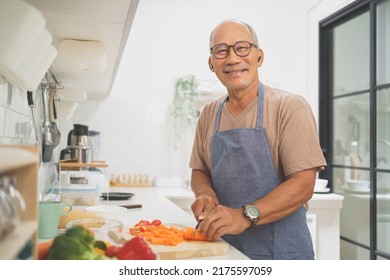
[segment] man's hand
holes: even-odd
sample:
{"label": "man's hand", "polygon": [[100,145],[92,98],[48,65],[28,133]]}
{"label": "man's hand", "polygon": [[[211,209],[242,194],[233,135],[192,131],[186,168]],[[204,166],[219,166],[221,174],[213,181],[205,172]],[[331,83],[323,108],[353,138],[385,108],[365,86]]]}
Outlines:
{"label": "man's hand", "polygon": [[227,206],[218,205],[211,210],[203,214],[199,217],[203,220],[200,224],[198,229],[205,235],[206,235],[208,240],[216,241],[220,239],[223,235],[228,234],[239,234],[246,230],[250,225],[250,221],[243,214],[243,209],[241,208],[238,209],[226,207]]}
{"label": "man's hand", "polygon": [[199,222],[199,216],[211,210],[220,203],[212,187],[212,181],[209,175],[204,172],[200,170],[192,170],[191,185],[192,190],[195,195],[196,199],[191,206],[192,211],[195,217]]}
{"label": "man's hand", "polygon": [[206,193],[202,193],[197,196],[196,199],[191,206],[192,212],[193,212],[195,217],[198,221],[203,218],[200,218],[201,215],[210,211],[216,207],[219,203],[219,202],[214,192],[206,192]]}

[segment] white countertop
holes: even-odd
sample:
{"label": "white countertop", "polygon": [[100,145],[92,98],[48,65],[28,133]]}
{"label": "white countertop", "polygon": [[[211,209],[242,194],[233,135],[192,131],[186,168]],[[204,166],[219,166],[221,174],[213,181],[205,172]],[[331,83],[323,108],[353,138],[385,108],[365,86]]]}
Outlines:
{"label": "white countertop", "polygon": [[[99,204],[121,205],[142,204],[142,208],[130,209],[123,213],[109,215],[116,215],[107,218],[114,218],[121,221],[126,226],[133,226],[140,220],[147,220],[160,219],[165,224],[181,224],[187,226],[195,226],[196,222],[195,218],[179,207],[168,198],[169,196],[190,197],[192,193],[190,190],[182,188],[178,189],[167,188],[143,187],[112,187],[109,191],[116,192],[127,192],[134,193],[133,197],[127,200],[107,201],[102,200]],[[230,246],[228,254],[219,256],[199,258],[200,259],[207,259],[222,260],[227,259],[244,260],[248,258],[232,246]],[[82,209],[86,206],[76,206],[75,209]]]}
{"label": "white countertop", "polygon": [[[314,193],[312,197],[309,201],[309,207],[313,208],[335,208],[339,209],[342,207],[342,203],[344,196],[338,194],[332,193]],[[193,193],[190,188],[186,188],[154,188],[156,192],[172,200],[176,201],[185,200],[190,201],[195,199]]]}
{"label": "white countertop", "polygon": [[[148,220],[159,219],[165,224],[179,224],[187,226],[193,226],[197,223],[195,219],[191,214],[190,206],[195,197],[190,188],[134,187],[111,187],[109,191],[116,192],[127,192],[134,193],[134,196],[128,200],[110,201],[100,201],[101,204],[120,205],[142,204],[142,208],[130,209],[123,213],[115,214],[115,216],[107,218],[114,218],[121,221],[126,226],[132,226],[140,220]],[[325,194],[313,194],[312,198],[309,202],[309,212],[325,209],[339,210],[341,208],[344,196],[332,193]],[[230,246],[228,254],[220,256],[201,258],[199,259],[209,259],[220,260],[229,259],[244,260],[248,258],[232,246]],[[80,208],[86,208],[81,206],[76,206],[75,209]]]}

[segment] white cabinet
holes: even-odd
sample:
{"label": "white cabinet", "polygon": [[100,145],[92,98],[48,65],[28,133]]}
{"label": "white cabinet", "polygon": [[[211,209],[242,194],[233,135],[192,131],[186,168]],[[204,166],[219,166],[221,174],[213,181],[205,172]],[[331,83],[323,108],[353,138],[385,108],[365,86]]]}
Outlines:
{"label": "white cabinet", "polygon": [[37,214],[38,210],[37,200],[38,172],[39,152],[37,147],[33,146],[8,146],[0,145],[0,176],[5,175],[11,175],[16,177],[16,184],[17,188],[24,198],[26,206],[26,210],[23,215],[21,223],[11,232],[5,236],[0,241],[0,259],[9,260],[15,259],[20,251],[22,250],[27,242],[31,240],[33,245],[33,249],[32,258],[36,259],[37,255],[36,245],[37,243]]}
{"label": "white cabinet", "polygon": [[309,203],[308,215],[315,215],[316,222],[315,231],[315,236],[313,242],[316,246],[315,250],[316,252],[316,259],[321,260],[340,260],[340,212],[344,197],[337,194],[329,193],[331,194],[314,194]]}

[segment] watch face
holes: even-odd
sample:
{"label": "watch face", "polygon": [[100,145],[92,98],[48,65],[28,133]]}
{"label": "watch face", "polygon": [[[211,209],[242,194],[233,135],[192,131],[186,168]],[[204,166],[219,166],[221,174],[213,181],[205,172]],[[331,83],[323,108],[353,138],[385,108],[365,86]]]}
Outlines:
{"label": "watch face", "polygon": [[251,205],[247,205],[246,208],[246,212],[248,216],[252,219],[254,219],[258,218],[260,213],[259,214],[259,210],[256,207]]}

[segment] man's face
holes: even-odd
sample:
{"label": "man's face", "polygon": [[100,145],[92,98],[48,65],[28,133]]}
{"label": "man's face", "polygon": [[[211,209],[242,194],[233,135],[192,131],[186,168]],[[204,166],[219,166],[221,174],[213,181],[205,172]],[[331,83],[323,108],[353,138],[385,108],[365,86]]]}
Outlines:
{"label": "man's face", "polygon": [[[260,54],[262,56],[262,51],[252,45],[249,55],[242,57],[238,56],[234,51],[232,47],[229,48],[229,53],[227,57],[223,59],[218,59],[212,55],[209,57],[209,62],[212,66],[212,71],[214,71],[219,79],[226,87],[230,91],[244,90],[254,83],[258,82],[258,66],[262,63],[257,61]],[[251,43],[255,43],[253,37],[249,29],[244,25],[236,22],[232,22],[225,22],[215,28],[211,40],[212,46],[223,43],[229,45],[233,45],[239,41],[246,41]]]}

